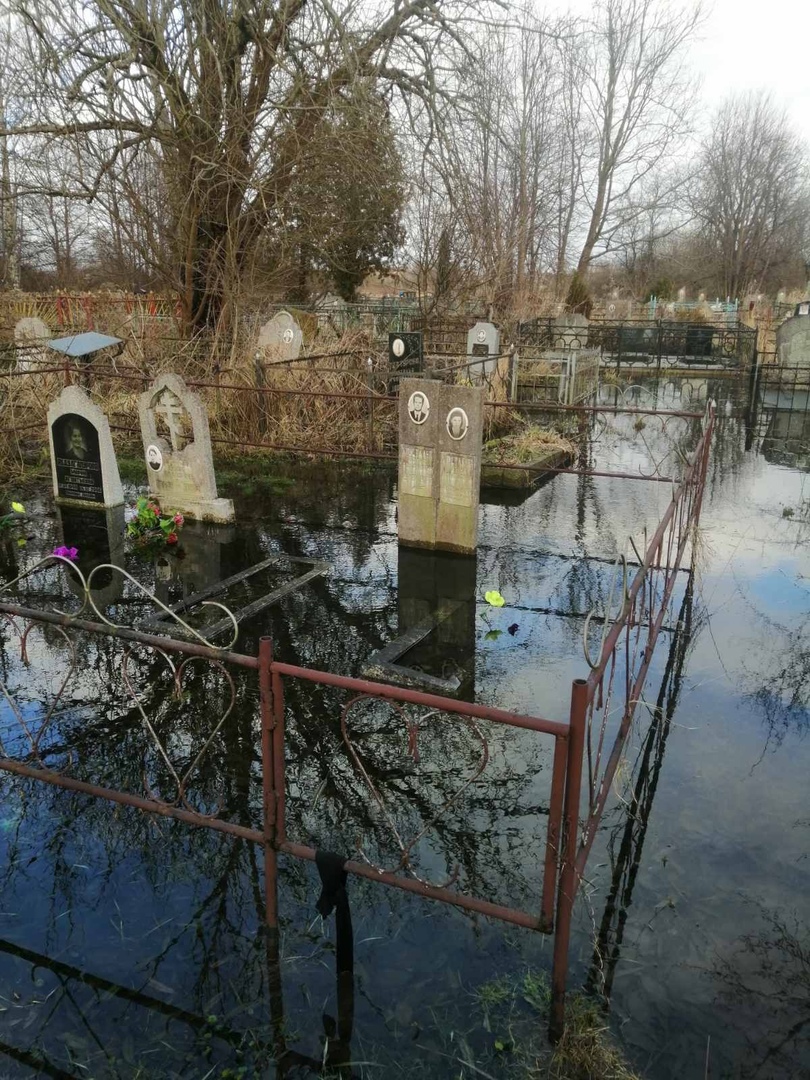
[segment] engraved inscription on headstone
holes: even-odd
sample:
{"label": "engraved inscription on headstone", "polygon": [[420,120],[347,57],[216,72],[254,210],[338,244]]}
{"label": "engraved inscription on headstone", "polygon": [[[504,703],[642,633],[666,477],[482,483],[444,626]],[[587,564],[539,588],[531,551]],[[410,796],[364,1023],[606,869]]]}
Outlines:
{"label": "engraved inscription on headstone", "polygon": [[399,484],[401,494],[431,498],[433,494],[434,460],[434,451],[429,448],[410,446],[405,446],[402,458]]}
{"label": "engraved inscription on headstone", "polygon": [[68,386],[48,409],[48,424],[54,494],[59,502],[100,506],[116,506],[123,503],[123,494],[108,422],[102,411],[79,386]]}
{"label": "engraved inscription on headstone", "polygon": [[477,503],[477,498],[473,488],[475,475],[474,464],[474,459],[469,456],[444,452],[441,456],[440,483],[440,499],[444,502],[460,506],[471,507]]}

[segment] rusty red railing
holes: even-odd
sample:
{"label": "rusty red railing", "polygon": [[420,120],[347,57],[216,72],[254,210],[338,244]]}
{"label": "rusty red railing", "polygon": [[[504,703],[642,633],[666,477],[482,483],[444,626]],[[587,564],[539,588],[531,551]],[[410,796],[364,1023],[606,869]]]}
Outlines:
{"label": "rusty red railing", "polygon": [[[424,829],[413,839],[401,838],[393,824],[401,860],[395,867],[383,868],[368,860],[348,860],[344,869],[357,876],[534,931],[553,934],[551,1036],[558,1039],[563,1029],[569,949],[574,903],[645,684],[657,640],[675,592],[679,573],[699,521],[714,422],[714,409],[708,409],[695,451],[644,553],[636,552],[638,567],[629,585],[626,558],[617,560],[614,580],[621,600],[616,614],[608,607],[603,619],[598,655],[591,659],[590,620],[584,626],[585,657],[591,673],[573,682],[568,722],[543,718],[281,662],[274,658],[270,638],[262,639],[256,657],[213,646],[197,632],[195,641],[183,641],[109,623],[93,602],[90,585],[74,566],[71,571],[84,581],[84,602],[76,615],[40,610],[1,598],[12,583],[0,588],[0,614],[18,635],[23,659],[31,627],[51,624],[67,637],[67,630],[106,637],[153,650],[167,659],[178,687],[189,658],[208,661],[229,679],[228,666],[258,672],[261,731],[262,828],[251,827],[193,808],[185,787],[190,771],[176,770],[138,701],[130,682],[126,686],[177,785],[173,798],[165,798],[144,781],[145,794],[98,786],[48,764],[41,744],[69,676],[35,734],[31,732],[4,683],[0,687],[20,725],[23,751],[15,757],[0,746],[0,771],[82,793],[200,827],[222,832],[262,846],[265,858],[265,913],[268,929],[278,935],[278,856],[315,861],[316,849],[287,836],[285,751],[286,733],[285,686],[298,679],[382,702],[402,711],[410,747],[416,749],[416,726],[404,707],[417,707],[467,725],[482,749],[476,779],[484,773],[489,753],[482,724],[505,725],[554,739],[546,835],[535,911],[524,911],[456,890],[454,879],[439,885],[427,881],[415,870],[411,856]],[[216,717],[194,764],[207,751],[225,718]],[[342,731],[349,756],[357,767],[343,713]],[[88,603],[99,619],[84,617]],[[176,654],[187,659],[177,665],[170,657]],[[370,798],[379,796],[368,782]]]}

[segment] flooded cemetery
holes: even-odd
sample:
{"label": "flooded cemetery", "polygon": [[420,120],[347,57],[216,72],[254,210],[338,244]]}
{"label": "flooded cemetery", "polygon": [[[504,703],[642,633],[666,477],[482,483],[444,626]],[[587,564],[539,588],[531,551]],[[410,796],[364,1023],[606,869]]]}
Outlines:
{"label": "flooded cemetery", "polygon": [[278,311],[259,330],[249,357],[212,366],[186,347],[153,354],[148,310],[137,332],[44,308],[36,342],[27,324],[3,354],[4,491],[0,522],[0,1075],[12,1077],[541,1076],[539,1062],[572,1058],[565,1076],[810,1076],[808,952],[808,494],[810,315],[802,304],[778,326],[770,351],[736,315],[711,324],[556,317],[498,327],[483,316],[436,322],[369,305],[339,337],[316,315]]}

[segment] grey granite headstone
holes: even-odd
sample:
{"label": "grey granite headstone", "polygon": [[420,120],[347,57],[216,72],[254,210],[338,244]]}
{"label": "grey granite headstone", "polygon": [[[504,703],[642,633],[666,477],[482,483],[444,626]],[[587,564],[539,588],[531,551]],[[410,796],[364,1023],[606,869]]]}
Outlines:
{"label": "grey granite headstone", "polygon": [[259,350],[267,350],[275,360],[290,360],[299,358],[304,338],[301,329],[296,321],[288,311],[280,311],[261,327],[259,333],[258,346]]}
{"label": "grey granite headstone", "polygon": [[477,546],[484,395],[482,388],[446,385],[438,381],[410,378],[401,380],[399,400],[399,489],[398,524],[399,542],[405,545],[467,553],[475,552]]}
{"label": "grey granite headstone", "polygon": [[574,312],[564,314],[553,319],[551,323],[552,347],[558,349],[580,349],[586,347],[587,343],[589,321],[585,315],[581,313]]}
{"label": "grey granite headstone", "polygon": [[797,314],[786,319],[778,328],[776,332],[776,342],[777,360],[779,364],[789,367],[810,367],[810,314]]}
{"label": "grey granite headstone", "polygon": [[48,426],[54,494],[58,502],[82,506],[109,507],[123,504],[123,493],[108,421],[103,412],[79,386],[67,386],[48,409]]}
{"label": "grey granite headstone", "polygon": [[150,489],[165,510],[180,511],[191,518],[216,522],[230,522],[235,518],[232,500],[218,498],[207,412],[201,398],[189,390],[179,375],[168,373],[158,376],[150,389],[141,394],[139,401],[140,421]]}
{"label": "grey granite headstone", "polygon": [[17,369],[21,371],[28,371],[37,363],[48,359],[47,350],[44,343],[53,337],[51,330],[41,318],[35,316],[22,318],[15,324],[14,333],[15,345],[26,347],[17,364]]}
{"label": "grey granite headstone", "polygon": [[479,365],[473,365],[468,368],[471,377],[480,379],[493,373],[497,364],[497,359],[500,354],[500,330],[490,322],[478,322],[468,331],[467,340],[467,353],[468,363],[477,357],[488,358]]}

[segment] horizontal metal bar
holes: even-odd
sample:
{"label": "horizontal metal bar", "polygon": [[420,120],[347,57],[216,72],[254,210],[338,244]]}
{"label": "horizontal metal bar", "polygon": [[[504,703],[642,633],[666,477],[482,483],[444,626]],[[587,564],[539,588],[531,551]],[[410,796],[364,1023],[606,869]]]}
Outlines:
{"label": "horizontal metal bar", "polygon": [[258,670],[259,662],[257,657],[237,653],[192,642],[181,641],[175,638],[145,633],[125,627],[115,627],[56,612],[49,612],[8,603],[0,602],[0,613],[15,616],[23,619],[77,629],[123,640],[137,642],[170,652],[176,652],[232,664]]}
{"label": "horizontal metal bar", "polygon": [[429,708],[478,718],[551,735],[560,738],[568,738],[568,724],[510,712],[494,707],[459,701],[423,692],[351,677],[318,671],[280,662],[274,660],[271,669],[281,675],[349,690],[364,695],[386,698],[424,706]]}
{"label": "horizontal metal bar", "polygon": [[[0,770],[69,790],[101,798],[145,812],[175,819],[194,826],[207,828],[261,845],[266,843],[262,832],[219,819],[205,816],[128,793],[91,784],[42,769],[37,769],[9,759],[0,759]],[[521,911],[462,894],[454,893],[450,889],[427,885],[350,860],[343,865],[348,872],[396,888],[533,930],[542,930],[539,918]],[[303,860],[315,862],[315,848],[286,841],[277,845],[277,850]]]}
{"label": "horizontal metal bar", "polygon": [[[414,879],[401,877],[387,872],[382,872],[366,864],[348,860],[344,865],[345,870],[355,875],[428,898],[438,900],[448,904],[532,930],[542,931],[540,919],[535,915],[531,915],[521,911],[458,893],[453,892],[449,889],[424,884]],[[278,845],[278,850],[303,860],[315,862],[316,849],[307,846],[286,841]]]}

